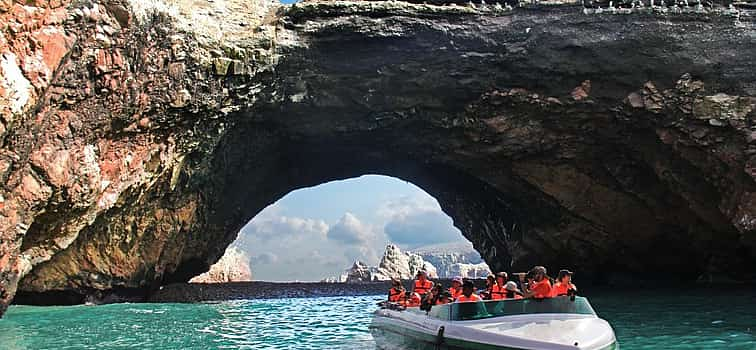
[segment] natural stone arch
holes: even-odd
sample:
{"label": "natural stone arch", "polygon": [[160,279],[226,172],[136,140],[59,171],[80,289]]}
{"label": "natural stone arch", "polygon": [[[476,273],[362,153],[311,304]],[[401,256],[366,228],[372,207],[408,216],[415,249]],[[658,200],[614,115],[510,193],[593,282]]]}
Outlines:
{"label": "natural stone arch", "polygon": [[[189,27],[191,7],[156,16],[125,2],[99,7],[97,16],[53,24],[78,38],[49,79],[38,84],[38,109],[27,108],[5,132],[0,175],[4,180],[0,285],[7,304],[21,277],[20,290],[31,292],[62,290],[85,294],[116,288],[150,289],[164,283],[189,279],[216,260],[244,223],[266,205],[294,188],[369,173],[385,174],[409,180],[433,195],[494,269],[522,269],[538,261],[553,267],[572,266],[592,277],[605,270],[641,275],[672,268],[685,280],[724,271],[741,278],[754,272],[754,192],[752,121],[754,117],[754,16],[736,19],[724,11],[659,18],[648,12],[622,16],[585,16],[579,7],[561,6],[511,11],[387,2],[306,3],[285,9],[263,1],[249,7],[231,0],[228,16],[216,28],[200,21]],[[88,22],[122,28],[108,36],[111,46],[104,45],[98,28]],[[70,12],[86,5],[72,3]],[[650,247],[664,247],[660,255]]]}

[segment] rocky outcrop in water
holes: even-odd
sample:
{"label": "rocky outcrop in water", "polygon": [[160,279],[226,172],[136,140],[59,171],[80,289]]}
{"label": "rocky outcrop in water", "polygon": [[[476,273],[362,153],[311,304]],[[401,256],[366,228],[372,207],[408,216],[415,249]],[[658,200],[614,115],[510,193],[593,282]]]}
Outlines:
{"label": "rocky outcrop in water", "polygon": [[644,8],[589,14],[574,5],[539,5],[511,9],[493,5],[454,6],[387,2],[310,2],[284,7],[272,1],[37,1],[20,3],[0,0],[0,261],[0,306],[8,305],[18,289],[27,293],[70,292],[85,295],[121,289],[153,290],[162,284],[190,279],[216,262],[241,227],[260,210],[293,189],[368,173],[386,174],[412,181],[432,194],[494,270],[520,270],[538,262],[555,269],[568,265],[597,281],[619,276],[669,275],[679,279],[752,278],[756,264],[756,105],[756,31],[753,11],[747,8]]}
{"label": "rocky outcrop in water", "polygon": [[373,275],[374,280],[390,280],[391,278],[406,279],[413,279],[418,271],[422,270],[427,272],[429,278],[438,278],[436,268],[431,264],[423,260],[419,255],[409,252],[403,252],[395,245],[389,244],[386,248],[383,256]]}
{"label": "rocky outcrop in water", "polygon": [[386,281],[396,278],[404,280],[411,280],[415,278],[417,271],[422,270],[426,272],[430,278],[450,279],[458,276],[475,279],[487,276],[490,272],[486,263],[481,261],[480,255],[472,249],[471,245],[462,243],[451,245],[422,248],[417,251],[410,251],[402,252],[400,248],[393,244],[387,245],[386,249],[378,266],[370,266],[360,261],[356,262],[340,276],[326,279],[325,282],[340,282],[353,283],[371,281]]}
{"label": "rocky outcrop in water", "polygon": [[450,279],[459,276],[473,279],[486,277],[490,272],[488,265],[482,259],[479,253],[473,249],[472,243],[463,242],[436,245],[416,248],[411,251],[418,255],[425,261],[435,266],[439,278]]}
{"label": "rocky outcrop in water", "polygon": [[224,254],[216,263],[212,265],[208,271],[196,276],[189,280],[190,283],[215,283],[238,282],[243,282],[252,281],[252,273],[249,263],[250,259],[243,251],[236,247],[229,247]]}

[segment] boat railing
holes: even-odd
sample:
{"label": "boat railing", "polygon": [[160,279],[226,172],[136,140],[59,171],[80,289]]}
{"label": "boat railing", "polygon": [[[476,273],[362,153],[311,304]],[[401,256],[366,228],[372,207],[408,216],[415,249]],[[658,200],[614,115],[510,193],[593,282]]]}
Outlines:
{"label": "boat railing", "polygon": [[474,320],[495,317],[529,314],[568,314],[597,315],[585,297],[576,297],[573,299],[565,296],[552,298],[538,299],[501,300],[489,301],[455,303],[433,306],[428,313],[429,316],[443,320],[451,321]]}

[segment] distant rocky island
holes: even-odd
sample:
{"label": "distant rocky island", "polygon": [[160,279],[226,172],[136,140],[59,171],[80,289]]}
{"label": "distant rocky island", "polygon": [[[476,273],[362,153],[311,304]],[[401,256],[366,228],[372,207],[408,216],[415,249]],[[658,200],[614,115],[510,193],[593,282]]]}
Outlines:
{"label": "distant rocky island", "polygon": [[459,276],[466,278],[478,278],[485,277],[490,273],[490,269],[469,241],[460,243],[444,244],[422,247],[403,252],[399,247],[393,244],[388,245],[378,266],[370,266],[361,261],[355,261],[353,265],[338,276],[327,278],[322,282],[345,283],[354,283],[376,281],[385,281],[392,278],[412,279],[418,270],[425,270],[431,278],[440,278],[444,279]]}

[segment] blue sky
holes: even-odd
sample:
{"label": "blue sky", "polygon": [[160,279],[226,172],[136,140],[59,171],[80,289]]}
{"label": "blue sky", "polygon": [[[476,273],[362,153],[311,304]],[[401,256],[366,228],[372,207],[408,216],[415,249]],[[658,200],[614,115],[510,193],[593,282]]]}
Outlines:
{"label": "blue sky", "polygon": [[240,232],[235,244],[249,255],[254,279],[276,281],[313,281],[336,275],[358,259],[372,265],[378,263],[386,244],[394,243],[405,249],[410,249],[431,244],[464,241],[465,239],[453,225],[451,218],[444,214],[435,199],[413,184],[391,177],[375,175],[367,175],[362,177],[322,184],[314,187],[293,191],[255,216]]}

